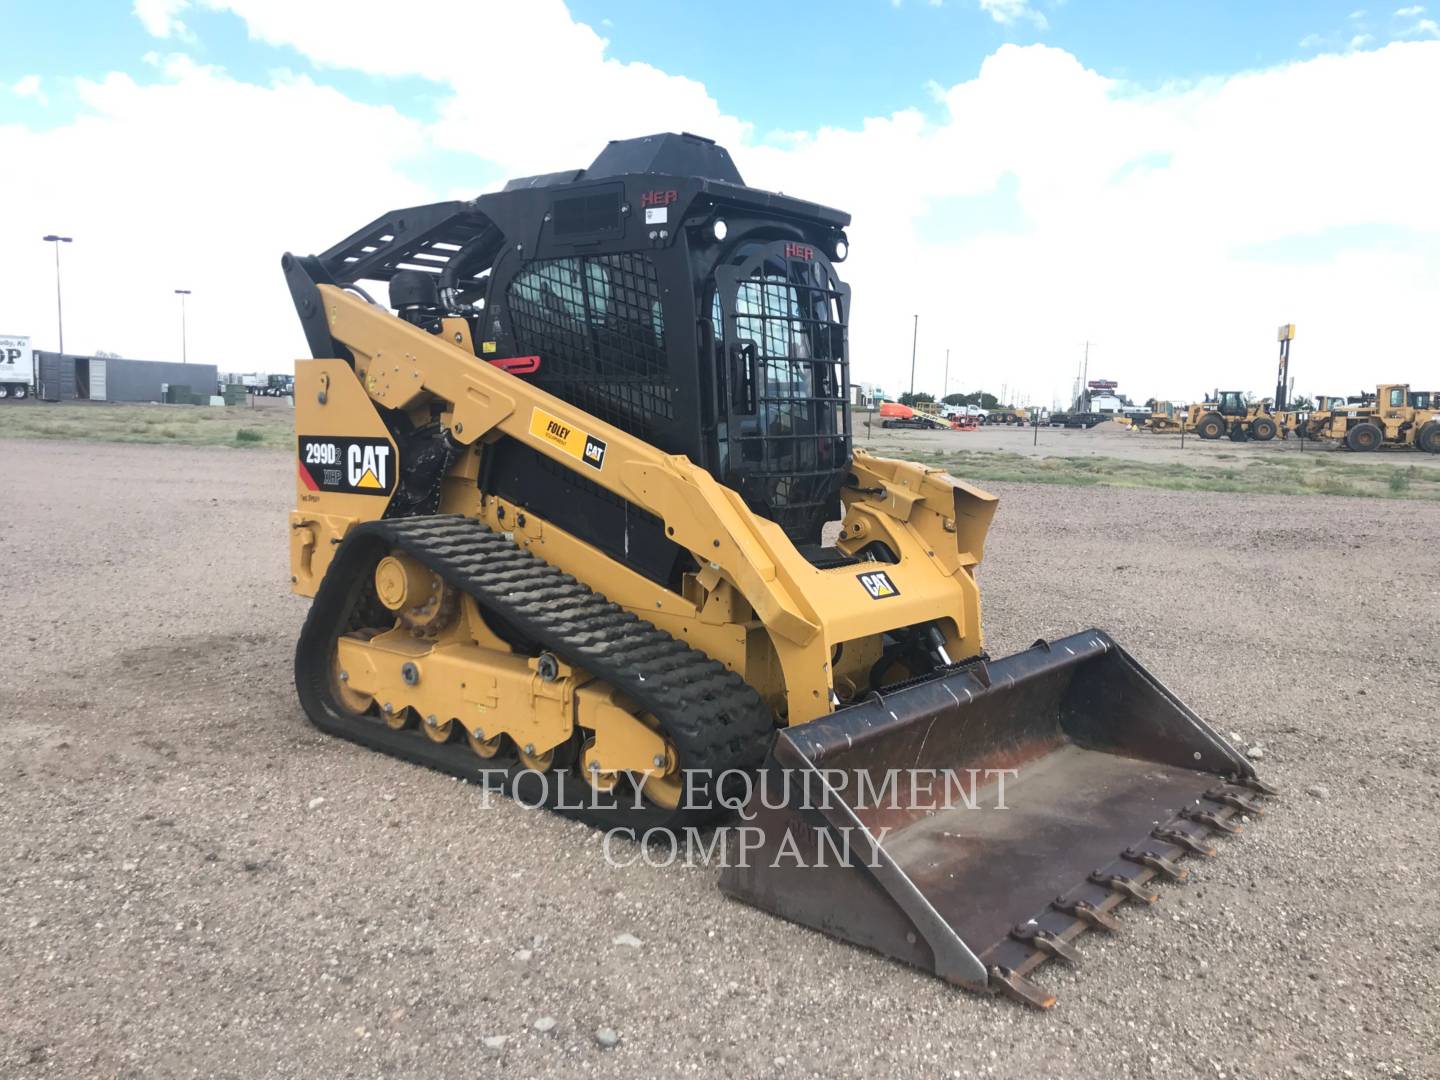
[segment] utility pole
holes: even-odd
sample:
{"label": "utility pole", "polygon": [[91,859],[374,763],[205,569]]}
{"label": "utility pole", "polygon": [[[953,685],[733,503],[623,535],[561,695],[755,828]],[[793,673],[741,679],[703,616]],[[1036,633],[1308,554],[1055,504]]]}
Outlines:
{"label": "utility pole", "polygon": [[60,244],[74,242],[72,237],[49,234],[42,238],[44,242],[54,242],[55,254],[57,301],[57,315],[59,346],[58,352],[63,356],[64,352],[63,343],[63,311],[61,285],[60,260]]}
{"label": "utility pole", "polygon": [[1088,381],[1088,354],[1092,343],[1087,340],[1084,345],[1084,349],[1083,372],[1081,382],[1081,393],[1084,406],[1084,411],[1089,411],[1091,402],[1090,397]]}
{"label": "utility pole", "polygon": [[916,348],[918,340],[918,313],[913,316],[914,321],[912,335],[912,359],[910,389],[910,395],[913,403],[914,399],[915,385]]}
{"label": "utility pole", "polygon": [[942,389],[941,401],[943,402],[945,397],[948,396],[948,371],[950,355],[950,349],[947,347],[945,361],[945,368],[944,383]]}
{"label": "utility pole", "polygon": [[188,363],[188,355],[186,321],[186,297],[192,294],[190,289],[175,289],[174,293],[180,296],[181,303],[182,325],[182,364]]}

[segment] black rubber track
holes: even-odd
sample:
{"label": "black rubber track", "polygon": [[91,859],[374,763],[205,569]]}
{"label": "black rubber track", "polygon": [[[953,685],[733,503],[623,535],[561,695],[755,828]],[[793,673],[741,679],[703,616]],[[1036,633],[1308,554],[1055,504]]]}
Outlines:
{"label": "black rubber track", "polygon": [[[603,827],[655,828],[704,823],[724,814],[709,781],[729,771],[750,772],[761,764],[774,728],[774,717],[754,689],[723,665],[628,612],[473,519],[460,516],[430,516],[368,522],[355,527],[340,546],[315,597],[296,648],[296,686],[308,718],[327,733],[476,782],[498,784],[528,803],[542,802],[558,811]],[[675,812],[647,803],[637,806],[633,794],[598,799],[588,783],[568,770],[557,770],[542,779],[512,759],[482,759],[462,740],[438,745],[416,730],[392,730],[376,716],[358,716],[338,705],[331,682],[331,662],[339,635],[361,626],[385,625],[373,599],[373,569],[380,559],[395,549],[411,555],[530,640],[618,689],[655,717],[690,775],[690,790],[705,794]]]}

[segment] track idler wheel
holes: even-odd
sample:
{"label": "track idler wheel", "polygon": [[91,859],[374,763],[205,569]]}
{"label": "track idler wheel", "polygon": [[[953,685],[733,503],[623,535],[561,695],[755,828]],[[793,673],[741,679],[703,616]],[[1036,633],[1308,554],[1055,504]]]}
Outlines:
{"label": "track idler wheel", "polygon": [[503,743],[503,736],[496,736],[486,739],[482,728],[475,731],[466,731],[466,738],[471,749],[480,757],[488,760],[495,757],[501,751]]}
{"label": "track idler wheel", "polygon": [[417,560],[403,553],[396,553],[383,557],[376,566],[374,577],[376,595],[385,607],[395,613],[401,624],[420,636],[433,636],[448,625],[458,609],[458,593],[442,577],[424,566]]}
{"label": "track idler wheel", "polygon": [[658,756],[653,762],[656,771],[644,773],[642,780],[638,780],[642,794],[649,801],[672,811],[679,806],[685,793],[685,775],[672,745],[667,740],[663,762]]}
{"label": "track idler wheel", "polygon": [[601,792],[610,792],[615,789],[621,776],[617,772],[603,770],[595,752],[595,741],[592,737],[586,741],[581,754],[581,769],[594,789]]}
{"label": "track idler wheel", "polygon": [[338,650],[332,663],[332,685],[336,701],[346,710],[357,715],[364,715],[375,701],[372,696],[352,690],[348,684],[348,674],[340,667]]}
{"label": "track idler wheel", "polygon": [[643,783],[642,792],[645,798],[659,806],[673,810],[679,806],[684,792],[683,772],[678,768],[672,768],[662,774],[648,774]]}

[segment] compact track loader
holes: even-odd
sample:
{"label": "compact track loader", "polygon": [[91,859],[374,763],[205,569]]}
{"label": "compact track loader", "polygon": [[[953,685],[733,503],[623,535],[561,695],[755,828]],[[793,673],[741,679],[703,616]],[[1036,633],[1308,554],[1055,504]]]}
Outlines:
{"label": "compact track loader", "polygon": [[[938,470],[868,455],[852,445],[848,400],[846,213],[745,186],[724,148],[691,135],[663,135],[611,143],[588,169],[515,180],[492,195],[390,212],[318,257],[285,256],[282,263],[313,358],[296,362],[297,506],[289,522],[294,591],[314,598],[296,652],[296,689],[310,720],[328,732],[638,837],[668,836],[734,813],[754,831],[744,857],[726,859],[721,888],[764,909],[929,970],[957,984],[1047,1007],[1055,999],[1028,977],[1047,957],[1075,961],[1074,939],[1087,929],[1114,929],[1119,904],[1154,900],[1153,883],[1184,878],[1180,856],[1213,854],[1212,834],[1237,832],[1267,791],[1247,761],[1100,630],[1090,630],[995,661],[984,654],[976,573],[997,500]],[[376,302],[361,281],[388,286],[388,307]]]}

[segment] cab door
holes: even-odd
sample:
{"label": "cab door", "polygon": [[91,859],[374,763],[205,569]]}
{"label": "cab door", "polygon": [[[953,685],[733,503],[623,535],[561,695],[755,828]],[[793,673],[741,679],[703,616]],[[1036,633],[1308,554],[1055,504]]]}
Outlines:
{"label": "cab door", "polygon": [[1408,404],[1408,385],[1390,385],[1379,388],[1378,401],[1380,408],[1380,415],[1387,439],[1392,439],[1398,436],[1399,430],[1409,419]]}
{"label": "cab door", "polygon": [[838,491],[848,468],[851,438],[846,328],[850,293],[822,252],[811,244],[792,240],[740,240],[715,270],[716,300],[723,329],[716,350],[722,372],[717,413],[727,416],[723,471],[726,482],[740,492],[750,507],[777,522],[798,543],[817,543],[820,528],[837,509]]}

